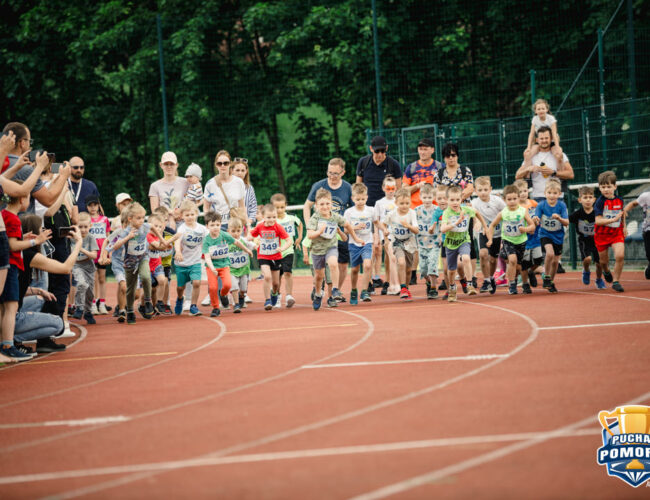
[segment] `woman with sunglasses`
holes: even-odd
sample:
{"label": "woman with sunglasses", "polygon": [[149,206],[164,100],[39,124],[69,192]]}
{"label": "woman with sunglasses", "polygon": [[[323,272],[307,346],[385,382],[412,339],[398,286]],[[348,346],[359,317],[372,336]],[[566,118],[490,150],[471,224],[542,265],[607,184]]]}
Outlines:
{"label": "woman with sunglasses", "polygon": [[231,156],[227,151],[222,150],[217,153],[214,164],[216,175],[207,182],[204,192],[204,212],[213,211],[220,214],[222,218],[222,230],[227,231],[232,208],[239,208],[241,213],[245,213],[245,207],[244,200],[246,192],[246,187],[243,180],[239,177],[232,175],[231,170]]}
{"label": "woman with sunglasses", "polygon": [[250,182],[250,176],[248,164],[248,160],[245,158],[234,158],[230,173],[242,179],[246,187],[244,201],[249,226],[257,221],[258,209],[255,191]]}

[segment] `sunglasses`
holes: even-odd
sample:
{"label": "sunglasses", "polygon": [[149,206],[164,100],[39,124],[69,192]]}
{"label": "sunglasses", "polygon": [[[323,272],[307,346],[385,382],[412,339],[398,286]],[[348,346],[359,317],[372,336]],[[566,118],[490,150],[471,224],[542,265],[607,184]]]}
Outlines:
{"label": "sunglasses", "polygon": [[376,148],[378,149],[374,149],[374,153],[378,154],[382,154],[386,153],[386,148]]}
{"label": "sunglasses", "polygon": [[85,166],[83,165],[81,166],[72,166],[71,168],[74,170],[81,170],[85,169]]}
{"label": "sunglasses", "polygon": [[242,158],[236,157],[235,159],[234,157],[234,162],[237,163],[241,163],[248,164],[248,159],[246,158]]}
{"label": "sunglasses", "polygon": [[454,153],[452,153],[445,156],[446,157],[457,157],[458,155]]}
{"label": "sunglasses", "polygon": [[396,187],[392,186],[393,187],[388,187],[388,186],[383,188],[385,192],[386,191],[389,192],[396,191]]}
{"label": "sunglasses", "polygon": [[230,161],[220,162],[216,161],[215,164],[217,166],[228,166],[230,165]]}

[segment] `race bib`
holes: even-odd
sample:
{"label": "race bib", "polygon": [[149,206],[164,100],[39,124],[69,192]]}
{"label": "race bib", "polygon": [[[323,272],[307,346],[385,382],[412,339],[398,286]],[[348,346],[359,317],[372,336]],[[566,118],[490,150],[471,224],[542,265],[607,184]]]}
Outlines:
{"label": "race bib", "polygon": [[244,251],[238,250],[240,251],[232,252],[230,254],[230,267],[236,269],[244,267],[248,264],[248,256]]}
{"label": "race bib", "polygon": [[[603,216],[607,219],[612,219],[616,217],[621,211],[622,210],[613,210],[605,208],[603,212]],[[608,225],[607,227],[613,228],[617,228],[620,227],[621,220],[620,219],[614,223]]]}
{"label": "race bib", "polygon": [[289,223],[291,224],[283,225],[282,226],[290,237],[294,238],[296,233],[295,229],[295,225],[293,223]]}
{"label": "race bib", "polygon": [[522,234],[518,228],[523,227],[523,221],[510,222],[512,221],[504,221],[503,226],[502,235],[512,238],[518,237]]}
{"label": "race bib", "polygon": [[418,223],[419,234],[420,233],[428,233],[430,227],[428,224]]}
{"label": "race bib", "polygon": [[465,217],[459,225],[455,225],[460,218],[460,216],[450,216],[448,222],[450,224],[454,224],[453,228],[450,231],[460,233],[468,231],[469,223],[469,218]]}
{"label": "race bib", "polygon": [[400,224],[398,225],[394,225],[393,228],[393,235],[398,239],[402,240],[407,239],[410,235],[410,230]]}
{"label": "race bib", "polygon": [[106,239],[106,224],[102,222],[93,222],[88,232],[96,239]]}
{"label": "race bib", "polygon": [[209,246],[209,256],[213,259],[225,258],[228,254],[228,245],[224,244],[216,245]]}
{"label": "race bib", "polygon": [[318,224],[319,229],[325,225],[325,229],[320,236],[326,239],[332,239],[337,233],[337,226],[334,222],[328,221],[319,221],[319,226]]}
{"label": "race bib", "polygon": [[[501,231],[501,223],[500,223],[495,226],[493,234],[498,235]],[[492,223],[493,221],[486,219],[486,226],[489,227]],[[487,228],[482,228],[481,231],[483,234],[487,235]]]}
{"label": "race bib", "polygon": [[562,226],[560,221],[546,216],[542,214],[541,225],[546,231],[551,232],[557,231],[561,230]]}
{"label": "race bib", "polygon": [[144,255],[146,251],[146,241],[139,242],[133,239],[129,241],[127,247],[127,253],[131,255],[138,256]]}
{"label": "race bib", "polygon": [[280,246],[279,242],[279,238],[270,238],[261,240],[260,246],[258,252],[261,255],[273,255],[278,253]]}
{"label": "race bib", "polygon": [[188,233],[184,236],[183,240],[187,247],[190,248],[196,248],[197,246],[202,244],[203,240],[203,236],[202,235],[198,235],[194,233]]}
{"label": "race bib", "polygon": [[579,219],[578,224],[578,232],[586,236],[593,236],[595,232],[595,225],[594,223],[590,223]]}
{"label": "race bib", "polygon": [[[372,223],[369,219],[352,219],[352,224],[355,229],[355,233],[358,235],[367,235],[371,233]],[[357,229],[358,225],[362,225],[361,229]]]}

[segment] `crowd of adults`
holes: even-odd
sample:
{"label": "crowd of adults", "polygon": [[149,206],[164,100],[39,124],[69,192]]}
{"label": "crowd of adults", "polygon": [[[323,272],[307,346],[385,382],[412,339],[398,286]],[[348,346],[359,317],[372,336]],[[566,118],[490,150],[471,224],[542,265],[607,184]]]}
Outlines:
{"label": "crowd of adults", "polygon": [[[16,218],[21,226],[22,267],[15,278],[8,259],[0,259],[0,310],[2,314],[2,360],[15,360],[16,356],[31,357],[36,352],[58,352],[66,349],[57,339],[74,336],[67,320],[67,306],[71,284],[70,273],[81,247],[81,234],[75,227],[81,213],[87,210],[87,200],[99,200],[98,187],[84,175],[88,172],[82,156],[75,156],[59,165],[44,151],[30,157],[33,141],[30,129],[22,123],[13,122],[5,125],[0,142],[0,160],[3,164],[0,179],[0,196],[6,198],[1,208],[7,208],[7,199],[16,200],[29,194],[28,201]],[[204,211],[218,212],[225,229],[232,215],[248,220],[250,228],[258,219],[257,199],[251,182],[248,161],[244,158],[232,158],[227,151],[218,151],[214,163],[214,175],[202,186],[202,168],[192,163],[184,176],[179,176],[179,161],[173,152],[165,152],[160,161],[162,177],[151,184],[148,194],[151,212],[162,205],[169,210],[169,225],[175,227],[180,221],[179,204],[190,195]],[[402,169],[400,163],[390,155],[386,140],[378,135],[372,139],[368,153],[357,161],[355,173],[357,181],[368,187],[368,205],[372,206],[383,197],[382,183],[388,175],[396,179],[397,188],[403,186],[411,192],[412,209],[421,204],[420,189],[426,184],[462,187],[462,199],[469,199],[474,191],[473,172],[462,164],[458,146],[448,142],[441,150],[442,163],[434,159],[435,143],[431,138],[422,138],[417,145],[418,159]],[[566,180],[573,178],[573,170],[566,155],[553,153],[553,131],[545,126],[536,131],[538,149],[528,156],[516,173],[516,179],[529,179],[533,199],[542,198],[546,178],[553,176]],[[321,187],[331,192],[333,210],[341,215],[353,204],[351,184],[345,180],[345,162],[338,159],[327,164],[327,177],[314,183],[304,204],[303,214],[306,225],[309,221],[317,192]],[[15,234],[15,220],[6,209],[0,222],[0,252],[4,257],[9,255],[7,240]],[[339,288],[345,280],[350,259],[347,244],[339,242]],[[117,207],[130,196],[121,192]],[[64,234],[58,229],[71,226],[72,230]],[[36,340],[35,349],[24,344]]]}

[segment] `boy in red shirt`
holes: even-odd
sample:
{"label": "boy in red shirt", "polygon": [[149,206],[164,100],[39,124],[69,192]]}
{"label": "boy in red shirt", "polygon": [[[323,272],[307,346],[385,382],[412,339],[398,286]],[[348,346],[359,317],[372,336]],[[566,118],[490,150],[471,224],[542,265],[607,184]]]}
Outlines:
{"label": "boy in red shirt", "polygon": [[[155,315],[172,315],[171,310],[167,310],[162,300],[162,294],[167,285],[167,280],[162,263],[161,253],[171,248],[176,237],[163,242],[152,231],[147,234],[147,240],[149,243],[149,265],[152,281],[152,299],[155,309]],[[152,228],[158,231],[159,234],[163,234],[165,221],[160,215],[154,214],[149,217],[149,222]],[[159,288],[161,293],[158,293]]]}
{"label": "boy in red shirt", "polygon": [[[250,233],[250,237],[260,237],[259,246],[257,250],[258,260],[264,280],[263,286],[265,298],[265,302],[264,306],[265,310],[271,310],[277,302],[280,285],[280,265],[282,257],[282,252],[291,246],[291,241],[287,233],[281,225],[276,222],[277,216],[277,212],[275,206],[271,204],[266,204],[262,209],[262,215],[263,219]],[[284,241],[280,246],[280,240]]]}
{"label": "boy in red shirt", "polygon": [[[613,171],[605,171],[600,174],[598,178],[599,189],[601,194],[594,206],[594,212],[596,216],[594,240],[597,249],[605,280],[612,284],[612,289],[618,292],[625,291],[619,282],[624,263],[624,240],[626,235],[624,203],[622,199],[615,194],[617,177]],[[609,268],[609,259],[608,252],[610,246],[614,250],[615,262],[613,276]]]}

